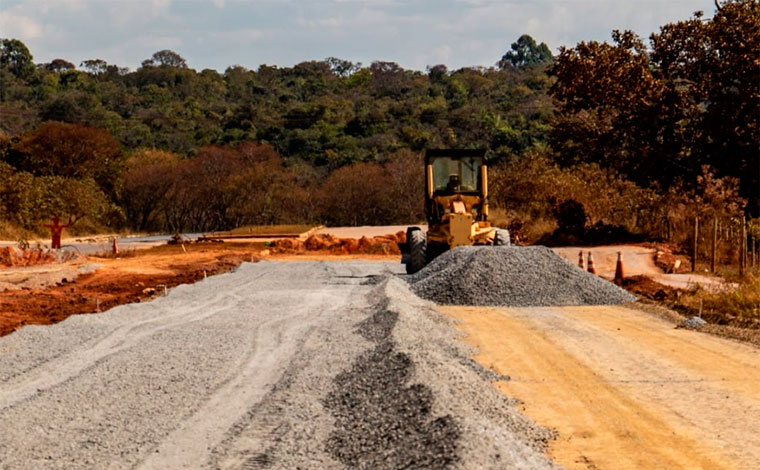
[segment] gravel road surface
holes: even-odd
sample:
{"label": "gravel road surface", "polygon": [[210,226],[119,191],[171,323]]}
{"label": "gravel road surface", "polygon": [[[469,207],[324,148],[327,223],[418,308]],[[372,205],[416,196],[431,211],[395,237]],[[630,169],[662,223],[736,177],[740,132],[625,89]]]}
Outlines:
{"label": "gravel road surface", "polygon": [[393,276],[404,268],[399,264],[374,262],[261,262],[191,285],[180,286],[153,302],[121,306],[99,315],[76,315],[55,326],[28,326],[0,340],[0,468],[400,468],[556,468],[543,454],[552,433],[520,415],[510,400],[490,385],[491,381],[508,379],[489,372],[468,358],[474,352],[459,342],[460,335],[430,304],[411,294],[406,283]]}

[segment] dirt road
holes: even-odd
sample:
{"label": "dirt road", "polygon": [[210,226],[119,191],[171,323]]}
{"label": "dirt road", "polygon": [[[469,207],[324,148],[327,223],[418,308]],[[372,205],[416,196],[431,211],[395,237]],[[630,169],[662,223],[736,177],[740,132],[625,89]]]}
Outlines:
{"label": "dirt road", "polygon": [[654,260],[655,250],[637,245],[614,245],[612,246],[578,247],[568,247],[552,248],[556,253],[574,264],[578,263],[578,257],[580,250],[585,253],[592,252],[597,270],[600,276],[610,279],[614,279],[617,261],[617,253],[622,251],[626,276],[645,275],[662,284],[681,289],[685,289],[697,284],[710,289],[720,289],[724,287],[722,279],[718,277],[699,274],[673,274],[665,273],[655,265]]}
{"label": "dirt road", "polygon": [[475,360],[512,378],[495,384],[503,392],[522,401],[525,414],[540,424],[557,430],[558,438],[551,444],[550,453],[557,463],[568,469],[626,470],[631,469],[734,469],[749,470],[760,467],[760,351],[755,348],[697,332],[674,328],[671,324],[637,310],[621,307],[580,307],[513,309],[501,308],[445,307],[442,311],[462,322],[457,326],[468,335],[465,340],[480,350]]}
{"label": "dirt road", "polygon": [[554,469],[543,453],[549,433],[521,416],[510,402],[489,384],[490,375],[467,358],[470,353],[457,340],[458,333],[443,322],[433,308],[410,293],[404,282],[386,274],[403,270],[399,263],[362,261],[324,262],[263,262],[242,264],[237,270],[171,289],[167,295],[146,303],[122,305],[100,315],[75,315],[53,326],[25,326],[0,340],[0,469],[54,468],[322,468],[504,468]]}

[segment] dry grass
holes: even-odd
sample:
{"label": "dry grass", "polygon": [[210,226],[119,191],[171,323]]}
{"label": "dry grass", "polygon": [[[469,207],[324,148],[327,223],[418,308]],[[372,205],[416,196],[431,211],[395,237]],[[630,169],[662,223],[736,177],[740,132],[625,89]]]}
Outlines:
{"label": "dry grass", "polygon": [[[760,347],[760,330],[756,329],[746,328],[709,323],[698,330],[701,332],[747,343]],[[630,307],[662,318],[676,326],[683,324],[688,317],[668,308],[657,302],[645,299],[629,305]]]}
{"label": "dry grass", "polygon": [[698,287],[687,292],[681,298],[681,303],[686,307],[693,310],[699,309],[700,302],[704,311],[717,312],[729,318],[734,318],[760,321],[760,274],[748,274],[737,282],[737,288],[718,292],[711,292]]}
{"label": "dry grass", "polygon": [[[557,228],[557,224],[555,220],[546,218],[538,218],[532,217],[528,214],[515,211],[509,211],[499,208],[489,208],[489,219],[494,226],[505,228],[509,228],[513,236],[518,235],[521,244],[532,244],[544,236],[550,234]],[[519,227],[514,226],[517,220]]]}
{"label": "dry grass", "polygon": [[760,274],[746,276],[736,281],[736,286],[719,291],[710,291],[698,286],[685,290],[674,288],[660,284],[645,276],[634,276],[626,279],[623,285],[629,291],[642,298],[654,301],[686,317],[699,315],[712,325],[717,325],[736,328],[754,330],[760,334]]}
{"label": "dry grass", "polygon": [[43,228],[36,232],[28,230],[6,223],[0,223],[0,240],[13,241],[35,239],[44,236],[49,232]]}
{"label": "dry grass", "polygon": [[[51,221],[47,221],[42,224],[33,230],[28,230],[18,226],[5,222],[0,222],[0,240],[12,241],[44,239],[49,238],[50,230],[43,226]],[[96,224],[85,219],[78,221],[73,227],[64,228],[63,238],[78,237],[83,237],[107,234],[113,234],[114,230],[102,225]],[[120,236],[130,233],[124,231],[119,233]],[[60,222],[65,224],[65,221]]]}

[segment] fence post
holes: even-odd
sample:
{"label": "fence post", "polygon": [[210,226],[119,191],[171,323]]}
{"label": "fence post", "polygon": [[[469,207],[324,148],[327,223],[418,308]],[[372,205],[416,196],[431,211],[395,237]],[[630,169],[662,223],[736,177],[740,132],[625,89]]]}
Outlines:
{"label": "fence post", "polygon": [[743,215],[741,225],[741,240],[740,251],[740,275],[743,275],[745,271],[747,262],[747,241],[746,220],[746,216]]}
{"label": "fence post", "polygon": [[717,217],[713,215],[713,229],[712,238],[711,261],[711,272],[713,273],[715,272],[716,260],[717,244],[718,228],[718,224]]}
{"label": "fence post", "polygon": [[699,217],[695,215],[694,230],[693,248],[692,255],[692,272],[696,272],[696,267],[698,255],[698,237],[699,221]]}
{"label": "fence post", "polygon": [[672,232],[671,223],[670,217],[666,217],[667,235],[667,240],[671,242],[672,236],[671,237]]}

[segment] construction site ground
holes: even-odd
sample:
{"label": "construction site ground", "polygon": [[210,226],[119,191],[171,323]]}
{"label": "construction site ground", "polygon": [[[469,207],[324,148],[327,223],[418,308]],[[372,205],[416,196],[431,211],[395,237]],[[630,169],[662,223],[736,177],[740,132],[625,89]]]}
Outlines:
{"label": "construction site ground", "polygon": [[[5,468],[382,468],[389,456],[430,468],[555,468],[555,464],[570,469],[756,469],[760,458],[760,349],[747,344],[675,327],[674,323],[631,306],[512,308],[436,307],[411,295],[396,278],[404,272],[397,253],[345,253],[344,243],[322,251],[303,250],[303,244],[280,250],[260,242],[163,245],[106,256],[90,256],[60,264],[0,268],[0,282],[35,285],[0,292],[0,461]],[[612,278],[617,251],[623,251],[628,274],[670,279],[651,262],[652,249],[635,246],[593,248],[600,274]],[[380,456],[366,450],[378,446],[370,429],[409,421],[410,429],[396,429],[410,442]],[[372,390],[366,423],[334,392],[342,387],[367,387]],[[396,232],[393,228],[326,230],[333,237],[379,236]],[[386,384],[365,371],[409,370]],[[420,455],[420,443],[441,442],[432,463]],[[399,421],[390,411],[399,406],[417,418]],[[574,263],[581,247],[556,250]],[[412,363],[373,363],[402,354]],[[377,282],[391,282],[379,293]],[[459,427],[446,425],[448,415]],[[384,395],[392,402],[373,402]],[[453,324],[452,334],[442,325]]]}
{"label": "construction site ground", "polygon": [[210,243],[179,245],[162,245],[140,250],[124,251],[118,255],[91,256],[68,263],[0,269],[0,283],[18,284],[28,288],[0,291],[0,337],[28,324],[49,324],[58,323],[73,314],[98,313],[121,304],[146,301],[163,294],[164,290],[182,284],[192,283],[210,276],[231,270],[244,261],[258,260],[263,257],[282,260],[358,259],[395,260],[398,256],[372,255],[343,255],[328,253],[273,253],[263,242],[255,243]]}
{"label": "construction site ground", "polygon": [[478,349],[475,360],[499,373],[509,375],[509,380],[496,382],[495,386],[504,393],[519,400],[524,413],[539,424],[557,430],[557,438],[551,442],[549,453],[558,464],[568,469],[684,469],[757,469],[760,461],[760,350],[748,345],[685,329],[675,329],[671,323],[635,308],[606,306],[602,307],[487,308],[469,307],[441,307],[442,311],[459,322],[457,327],[468,336],[463,340]]}

